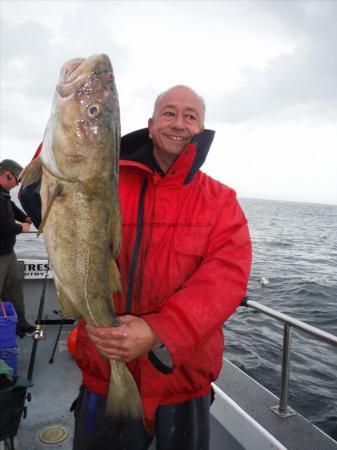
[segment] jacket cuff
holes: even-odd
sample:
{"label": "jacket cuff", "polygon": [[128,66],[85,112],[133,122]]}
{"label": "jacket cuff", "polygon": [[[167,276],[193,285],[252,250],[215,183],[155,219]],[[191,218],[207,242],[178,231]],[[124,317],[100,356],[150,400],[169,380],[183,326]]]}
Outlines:
{"label": "jacket cuff", "polygon": [[188,359],[195,349],[200,340],[199,336],[195,329],[181,309],[175,304],[168,304],[167,302],[161,312],[141,316],[143,318],[157,335],[163,343],[170,355],[174,367],[180,366],[182,364]]}
{"label": "jacket cuff", "polygon": [[19,234],[23,232],[23,226],[20,224],[16,223],[15,226],[15,234]]}
{"label": "jacket cuff", "polygon": [[173,369],[173,363],[170,354],[165,346],[162,346],[162,347],[154,349],[153,350],[149,352],[148,357],[149,360],[154,367],[158,370],[164,374],[171,374]]}

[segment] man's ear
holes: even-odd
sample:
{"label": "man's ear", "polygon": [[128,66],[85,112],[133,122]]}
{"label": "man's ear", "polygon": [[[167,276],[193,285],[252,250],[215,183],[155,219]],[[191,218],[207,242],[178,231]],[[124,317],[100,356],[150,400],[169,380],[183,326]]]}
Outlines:
{"label": "man's ear", "polygon": [[151,118],[149,118],[148,121],[149,136],[152,140],[152,135],[153,119]]}

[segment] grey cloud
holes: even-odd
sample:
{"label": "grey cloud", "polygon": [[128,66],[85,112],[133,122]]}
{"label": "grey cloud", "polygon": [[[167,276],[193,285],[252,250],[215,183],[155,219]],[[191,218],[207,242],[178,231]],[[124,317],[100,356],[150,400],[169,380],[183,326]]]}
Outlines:
{"label": "grey cloud", "polygon": [[52,66],[49,62],[50,48],[50,42],[53,38],[53,31],[39,22],[28,21],[17,25],[12,25],[6,22],[2,22],[2,33],[4,37],[2,46],[2,80],[6,88],[6,92],[21,92],[27,95],[42,97],[50,94],[50,87],[51,81],[56,76],[52,77]]}
{"label": "grey cloud", "polygon": [[[5,20],[1,20],[1,87],[2,91],[1,100],[1,128],[11,136],[18,138],[26,136],[41,138],[41,133],[48,119],[60,68],[66,60],[79,56],[87,57],[95,53],[107,53],[111,58],[114,68],[119,74],[125,71],[130,59],[130,53],[113,40],[109,26],[105,25],[101,21],[99,26],[95,26],[95,10],[90,14],[81,14],[78,6],[72,13],[64,16],[57,29],[52,28],[37,20],[26,20],[15,24]],[[34,123],[41,123],[41,130],[34,130]],[[101,46],[97,48],[97,42],[101,42]]]}
{"label": "grey cloud", "polygon": [[337,113],[337,55],[336,51],[337,33],[337,3],[328,7],[325,12],[312,9],[310,15],[300,4],[292,10],[286,5],[277,3],[278,7],[277,12],[281,11],[280,18],[287,29],[291,29],[295,36],[297,32],[297,45],[292,53],[282,54],[272,59],[264,70],[248,67],[242,68],[241,75],[243,80],[236,89],[222,96],[217,102],[211,105],[213,119],[220,115],[221,119],[234,122],[267,117],[271,118],[276,115],[297,113],[305,108],[308,114],[319,114],[323,113],[334,117]]}
{"label": "grey cloud", "polygon": [[[50,98],[54,90],[58,77],[60,68],[66,60],[79,56],[87,57],[94,53],[106,52],[114,57],[113,63],[118,62],[119,71],[123,72],[127,66],[130,56],[128,51],[120,45],[113,41],[109,28],[100,24],[99,28],[95,26],[94,14],[81,15],[74,13],[66,16],[62,26],[56,31],[40,22],[36,21],[26,21],[19,24],[11,24],[5,21],[1,23],[4,38],[1,46],[2,54],[2,78],[7,90],[20,91],[28,96]],[[101,42],[101,47],[97,48],[96,41]],[[73,25],[77,20],[76,29]]]}

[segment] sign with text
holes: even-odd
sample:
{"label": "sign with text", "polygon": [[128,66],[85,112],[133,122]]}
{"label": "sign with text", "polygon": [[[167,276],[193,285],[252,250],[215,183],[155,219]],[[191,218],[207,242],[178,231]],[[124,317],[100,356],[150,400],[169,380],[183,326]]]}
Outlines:
{"label": "sign with text", "polygon": [[19,264],[23,264],[24,268],[24,280],[31,279],[36,279],[53,278],[53,270],[51,266],[47,260],[19,260]]}

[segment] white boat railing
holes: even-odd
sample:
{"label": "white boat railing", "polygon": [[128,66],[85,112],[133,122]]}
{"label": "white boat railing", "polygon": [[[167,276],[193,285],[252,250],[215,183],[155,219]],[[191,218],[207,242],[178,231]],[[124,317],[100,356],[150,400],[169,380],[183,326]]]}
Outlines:
{"label": "white boat railing", "polygon": [[294,410],[288,406],[288,397],[289,381],[290,365],[291,345],[292,331],[293,327],[308,333],[330,344],[337,346],[337,336],[310,325],[302,321],[268,307],[258,302],[245,298],[240,305],[252,308],[261,312],[284,323],[283,340],[282,371],[280,402],[279,404],[271,408],[276,414],[283,418],[296,414]]}

